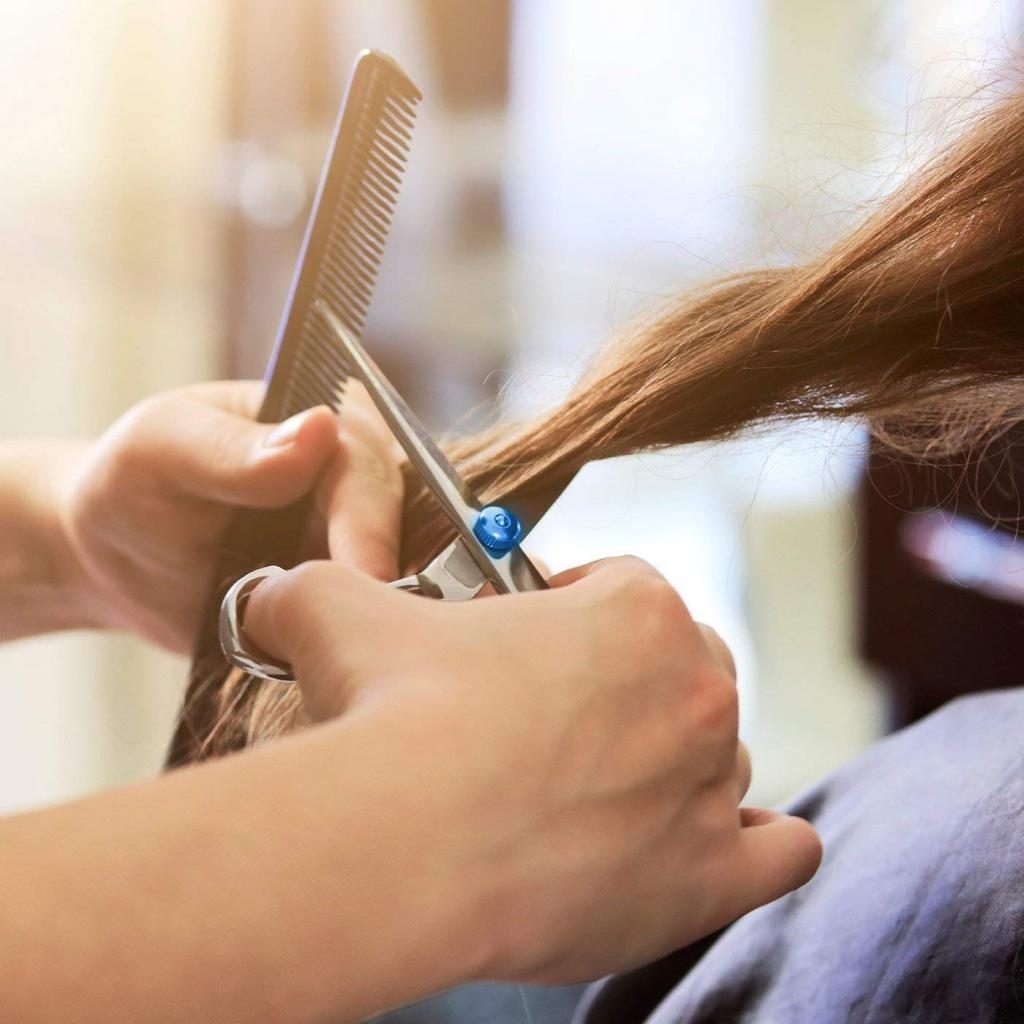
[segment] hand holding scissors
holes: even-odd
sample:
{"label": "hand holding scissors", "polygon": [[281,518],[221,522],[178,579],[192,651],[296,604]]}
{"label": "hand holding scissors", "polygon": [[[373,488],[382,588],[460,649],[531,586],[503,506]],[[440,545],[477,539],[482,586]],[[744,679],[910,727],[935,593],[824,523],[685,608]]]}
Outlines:
{"label": "hand holding scissors", "polygon": [[[419,573],[393,581],[391,587],[437,599],[461,601],[474,598],[488,582],[501,594],[546,589],[545,580],[520,547],[520,542],[536,522],[526,521],[502,503],[484,506],[445,456],[407,404],[352,333],[321,299],[312,307],[329,328],[342,353],[351,377],[361,382],[416,471],[440,505],[458,534],[456,539]],[[292,667],[256,649],[246,638],[240,622],[245,603],[255,587],[266,578],[285,572],[278,566],[264,566],[242,576],[226,593],[220,611],[220,636],[222,649],[231,663],[257,677],[281,681],[294,681]]]}

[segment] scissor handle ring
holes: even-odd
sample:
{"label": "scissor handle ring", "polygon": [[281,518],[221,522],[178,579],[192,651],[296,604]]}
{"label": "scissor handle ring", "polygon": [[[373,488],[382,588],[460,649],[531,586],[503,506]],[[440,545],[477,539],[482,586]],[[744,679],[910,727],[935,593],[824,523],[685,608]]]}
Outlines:
{"label": "scissor handle ring", "polygon": [[267,566],[249,572],[234,583],[224,596],[219,614],[219,637],[222,651],[229,662],[252,676],[279,682],[295,682],[294,671],[290,664],[278,660],[263,651],[247,637],[242,624],[245,606],[256,587],[266,579],[283,575],[285,570],[277,566]]}

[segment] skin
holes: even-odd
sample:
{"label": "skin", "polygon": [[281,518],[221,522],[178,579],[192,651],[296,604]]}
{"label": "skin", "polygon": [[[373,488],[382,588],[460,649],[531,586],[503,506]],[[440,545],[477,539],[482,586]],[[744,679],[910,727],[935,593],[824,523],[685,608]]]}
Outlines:
{"label": "skin", "polygon": [[216,543],[236,507],[279,508],[314,490],[322,520],[312,539],[313,548],[377,576],[388,572],[396,537],[402,485],[394,443],[362,389],[351,388],[340,424],[327,408],[314,408],[277,427],[253,422],[263,390],[258,381],[204,384],[151,398],[132,408],[95,444],[44,441],[9,444],[0,449],[0,516],[11,528],[0,541],[0,568],[4,585],[0,608],[0,637],[8,639],[50,629],[83,626],[131,630],[176,653],[189,653],[210,581]]}
{"label": "skin", "polygon": [[262,585],[250,600],[245,627],[259,645],[294,663],[313,727],[260,749],[81,801],[0,821],[0,875],[6,882],[0,925],[0,1001],[11,1020],[28,1021],[104,1021],[304,1022],[354,1020],[461,982],[483,978],[551,982],[583,979],[642,964],[807,881],[821,856],[816,835],[807,823],[740,806],[750,780],[750,762],[738,740],[733,661],[714,632],[693,622],[680,598],[651,567],[631,559],[612,559],[556,577],[551,591],[447,606],[391,591],[377,580],[394,576],[402,481],[392,440],[363,400],[353,399],[339,425],[325,409],[305,414],[268,448],[270,428],[251,423],[256,386],[218,385],[162,396],[132,411],[94,445],[17,445],[0,452],[1,578],[7,636],[78,625],[131,629],[175,651],[189,647],[210,573],[210,541],[236,504],[280,505],[312,489],[321,517],[310,542],[331,555]]}

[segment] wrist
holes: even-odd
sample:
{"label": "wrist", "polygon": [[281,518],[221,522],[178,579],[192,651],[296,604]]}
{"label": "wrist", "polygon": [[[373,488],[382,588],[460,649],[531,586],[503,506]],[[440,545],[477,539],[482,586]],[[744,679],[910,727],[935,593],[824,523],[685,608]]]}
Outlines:
{"label": "wrist", "polygon": [[74,479],[90,449],[88,443],[71,441],[32,441],[5,445],[0,475],[6,538],[0,550],[0,577],[3,581],[4,635],[11,636],[100,625],[98,617],[102,603],[96,600],[87,575],[78,556],[69,527],[68,498]]}
{"label": "wrist", "polygon": [[359,887],[373,894],[373,943],[387,952],[387,968],[399,974],[382,987],[399,986],[401,1001],[410,1001],[488,975],[495,959],[487,913],[489,881],[481,853],[478,824],[467,812],[473,801],[467,797],[466,771],[450,744],[437,742],[447,723],[430,722],[430,713],[384,701],[371,710],[358,709],[344,717],[316,727],[321,768],[315,771],[340,815],[332,842],[345,848],[337,855],[341,861],[354,854],[356,878],[370,870],[373,884]]}
{"label": "wrist", "polygon": [[51,509],[47,523],[51,556],[49,581],[55,593],[59,594],[68,623],[64,628],[109,628],[106,612],[108,606],[82,558],[76,539],[73,514],[73,494],[92,450],[94,442],[67,442],[54,445],[47,485],[47,505]]}

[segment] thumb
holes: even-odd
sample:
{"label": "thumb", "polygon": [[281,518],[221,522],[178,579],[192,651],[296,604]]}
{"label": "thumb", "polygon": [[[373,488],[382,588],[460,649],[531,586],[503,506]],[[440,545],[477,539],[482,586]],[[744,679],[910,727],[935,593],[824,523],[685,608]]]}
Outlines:
{"label": "thumb", "polygon": [[367,651],[374,652],[378,662],[384,647],[381,623],[391,623],[384,629],[392,630],[400,608],[393,604],[409,598],[389,589],[385,585],[336,562],[311,561],[281,575],[266,579],[252,593],[245,608],[244,631],[251,641],[271,656],[292,663],[309,714],[317,721],[343,712],[355,696],[357,676]]}
{"label": "thumb", "polygon": [[139,470],[164,479],[189,496],[226,505],[269,508],[286,506],[312,490],[318,477],[338,449],[337,421],[327,407],[317,407],[303,412],[278,425],[260,423],[196,395],[169,395],[145,404],[128,431],[129,443],[139,457]]}
{"label": "thumb", "polygon": [[740,830],[739,842],[730,866],[732,881],[729,891],[728,921],[781,897],[809,881],[818,869],[822,854],[821,842],[812,825],[803,819],[766,810],[742,808],[744,827]]}

